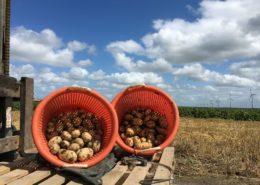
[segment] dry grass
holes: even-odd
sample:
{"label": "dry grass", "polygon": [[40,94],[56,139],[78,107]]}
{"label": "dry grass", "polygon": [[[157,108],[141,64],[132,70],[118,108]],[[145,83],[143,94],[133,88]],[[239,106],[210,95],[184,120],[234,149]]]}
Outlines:
{"label": "dry grass", "polygon": [[176,138],[174,144],[176,151],[176,159],[177,165],[175,175],[205,175],[214,174],[237,175],[249,177],[260,177],[260,122],[223,120],[221,119],[205,119],[181,118],[180,123],[180,127]]}
{"label": "dry grass", "polygon": [[17,130],[20,130],[20,112],[18,111],[14,111],[12,112],[13,116],[13,124]]}

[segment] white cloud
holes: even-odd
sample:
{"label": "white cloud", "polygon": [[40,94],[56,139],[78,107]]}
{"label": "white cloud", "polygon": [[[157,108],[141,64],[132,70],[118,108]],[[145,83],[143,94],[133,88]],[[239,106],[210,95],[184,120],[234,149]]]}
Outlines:
{"label": "white cloud", "polygon": [[171,20],[155,20],[153,23],[154,32],[146,34],[141,40],[140,44],[132,40],[111,42],[107,47],[117,61],[121,58],[116,54],[120,53],[120,56],[129,57],[125,54],[131,54],[142,55],[150,59],[163,59],[169,63],[176,64],[184,64],[197,62],[212,63],[220,63],[229,60],[254,57],[260,53],[260,36],[258,29],[260,26],[259,17],[260,1],[248,0],[213,1],[205,0],[200,3],[199,13],[200,11],[200,17],[195,21],[190,22],[183,19],[176,18]]}
{"label": "white cloud", "polygon": [[80,41],[75,40],[73,41],[68,42],[68,44],[67,44],[69,49],[72,51],[81,51],[85,49],[86,49],[88,53],[92,54],[96,52],[96,47],[94,45],[90,45],[84,42],[80,42]]}
{"label": "white cloud", "polygon": [[80,67],[74,67],[72,68],[71,68],[68,74],[70,78],[74,79],[75,80],[81,80],[85,79],[88,74],[88,71]]}
{"label": "white cloud", "polygon": [[129,53],[142,53],[143,51],[143,49],[141,45],[136,42],[132,40],[128,40],[126,41],[116,41],[111,43],[107,46],[107,50],[111,52],[112,53],[124,52]]}
{"label": "white cloud", "polygon": [[17,61],[27,62],[32,63],[40,63],[55,66],[69,67],[75,65],[74,60],[74,52],[79,51],[85,48],[90,52],[94,52],[95,47],[91,45],[77,41],[73,41],[68,43],[68,48],[64,47],[64,42],[63,44],[62,39],[57,36],[53,30],[49,29],[45,29],[39,32],[34,31],[23,27],[16,27],[11,33],[11,59]]}
{"label": "white cloud", "polygon": [[225,74],[221,74],[217,72],[206,69],[201,65],[201,64],[197,63],[196,64],[184,65],[184,67],[182,68],[175,69],[173,72],[174,75],[181,76],[185,76],[193,80],[203,81],[208,82],[213,82],[215,85],[230,86],[249,87],[252,86],[260,86],[260,83],[257,82],[253,80],[241,77],[235,75]]}
{"label": "white cloud", "polygon": [[78,63],[79,66],[84,67],[94,64],[93,63],[90,59],[86,59],[84,60],[80,60]]}
{"label": "white cloud", "polygon": [[122,73],[112,73],[107,77],[109,81],[114,83],[121,84],[152,84],[163,83],[164,79],[155,73],[149,72],[149,73],[131,72],[128,73],[126,72]]}
{"label": "white cloud", "polygon": [[248,61],[244,62],[234,63],[230,65],[230,69],[233,75],[234,74],[243,77],[251,79],[259,82],[260,80],[260,60],[258,61]]}
{"label": "white cloud", "polygon": [[106,75],[104,71],[100,69],[99,70],[92,72],[89,76],[90,79],[95,80],[102,80],[106,78]]}

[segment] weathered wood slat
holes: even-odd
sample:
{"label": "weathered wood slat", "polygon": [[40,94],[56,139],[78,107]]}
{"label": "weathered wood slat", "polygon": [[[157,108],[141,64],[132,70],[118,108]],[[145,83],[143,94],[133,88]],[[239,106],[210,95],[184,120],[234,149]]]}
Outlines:
{"label": "weathered wood slat", "polygon": [[65,183],[66,180],[65,177],[62,176],[58,174],[55,175],[51,177],[39,184],[40,185],[60,185],[64,183]]}
{"label": "weathered wood slat", "polygon": [[102,180],[104,185],[114,185],[121,177],[126,171],[128,167],[125,164],[124,166],[119,163],[117,163],[117,165],[109,172],[103,176]]}
{"label": "weathered wood slat", "polygon": [[9,137],[1,138],[0,139],[0,153],[8,152],[10,151],[17,150],[19,147],[19,136],[7,136]]}
{"label": "weathered wood slat", "polygon": [[22,155],[25,156],[26,154],[26,150],[36,147],[35,146],[33,142],[31,131],[31,123],[33,111],[33,80],[32,78],[22,77],[21,79],[20,96],[21,94],[20,101],[20,108],[21,114],[20,121],[21,125],[20,132],[20,149],[19,149]]}
{"label": "weathered wood slat", "polygon": [[31,185],[36,183],[47,177],[51,174],[51,171],[49,170],[38,170],[31,173],[30,174],[19,179],[8,184],[9,185]]}
{"label": "weathered wood slat", "polygon": [[[174,147],[168,147],[166,148],[165,148],[161,157],[160,162],[162,164],[172,167],[172,166],[174,159]],[[170,178],[172,174],[171,173],[167,168],[160,166],[159,165],[155,173],[154,178],[155,179],[166,179]],[[161,183],[161,185],[167,185],[170,183],[168,182],[163,182],[165,183]]]}
{"label": "weathered wood slat", "polygon": [[130,174],[126,180],[123,184],[124,185],[139,185],[139,181],[143,180],[145,177],[148,171],[151,166],[152,165],[148,163],[147,166],[143,167],[144,166],[136,166]]}
{"label": "weathered wood slat", "polygon": [[10,170],[10,167],[4,165],[0,165],[0,176],[9,172],[10,172],[11,168]]}
{"label": "weathered wood slat", "polygon": [[28,170],[20,169],[16,169],[12,171],[1,176],[0,177],[0,185],[2,185],[7,184],[16,180],[22,177],[27,175],[28,173],[29,175],[29,171]]}

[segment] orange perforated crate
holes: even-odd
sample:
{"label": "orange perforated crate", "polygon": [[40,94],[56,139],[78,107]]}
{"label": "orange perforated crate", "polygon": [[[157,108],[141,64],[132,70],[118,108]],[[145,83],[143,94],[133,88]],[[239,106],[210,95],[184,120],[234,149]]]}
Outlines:
{"label": "orange perforated crate", "polygon": [[[116,113],[109,101],[108,101],[95,91],[83,88],[75,87],[65,87],[53,92],[46,97],[41,102],[37,107],[34,113],[32,121],[32,133],[35,144],[39,152],[46,160],[55,165],[61,167],[87,167],[92,166],[96,164],[105,158],[111,151],[116,141],[118,128],[118,121]],[[86,161],[82,162],[71,163],[67,163],[61,160],[56,156],[50,153],[49,149],[45,135],[46,124],[50,121],[53,116],[65,111],[80,108],[93,113],[98,117],[102,124],[103,132],[102,146],[101,150],[90,159]]]}
{"label": "orange perforated crate", "polygon": [[[149,155],[154,154],[157,150],[161,150],[168,146],[172,142],[176,135],[179,123],[179,114],[177,106],[171,97],[162,90],[156,87],[145,85],[138,85],[136,86],[131,86],[127,88],[118,94],[116,96],[113,100],[112,103],[117,113],[118,119],[118,123],[120,124],[123,117],[127,111],[135,109],[140,107],[145,108],[149,108],[160,113],[165,116],[168,124],[166,140],[160,145],[156,147],[148,149],[142,150],[136,150],[136,154]],[[118,133],[117,142],[121,148],[130,153],[134,153],[134,149],[125,144],[121,138]]]}

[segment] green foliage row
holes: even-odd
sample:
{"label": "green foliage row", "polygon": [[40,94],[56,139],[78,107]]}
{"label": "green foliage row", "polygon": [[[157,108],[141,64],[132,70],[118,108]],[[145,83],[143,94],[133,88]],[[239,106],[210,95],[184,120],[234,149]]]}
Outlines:
{"label": "green foliage row", "polygon": [[[20,102],[18,101],[13,101],[12,108],[13,111],[19,111],[20,109]],[[33,102],[33,107],[35,110],[36,106],[37,108],[38,102]]]}
{"label": "green foliage row", "polygon": [[[236,108],[219,108],[199,107],[177,107],[179,108],[179,112],[181,117],[185,117],[204,118],[219,118],[226,119],[241,120],[245,120],[260,121],[260,109],[256,109]],[[17,111],[20,110],[20,102],[16,101],[14,102],[13,103],[13,110]],[[37,105],[39,103],[35,102],[34,103],[34,110]]]}
{"label": "green foliage row", "polygon": [[218,108],[200,107],[179,107],[179,112],[181,117],[185,117],[204,118],[219,118],[226,119],[241,120],[245,120],[260,121],[260,109],[256,109],[238,108]]}

